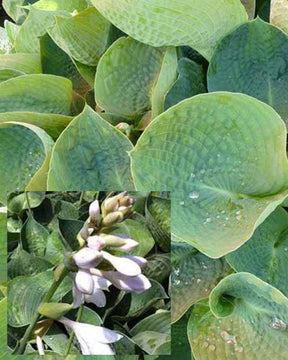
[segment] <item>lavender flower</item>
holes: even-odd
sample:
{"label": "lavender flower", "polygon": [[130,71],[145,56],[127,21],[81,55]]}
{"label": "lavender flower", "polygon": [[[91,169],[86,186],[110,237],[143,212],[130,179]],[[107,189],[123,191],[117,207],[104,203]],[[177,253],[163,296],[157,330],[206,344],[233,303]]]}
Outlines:
{"label": "lavender flower", "polygon": [[85,355],[114,355],[115,353],[113,349],[109,344],[115,343],[120,340],[123,336],[112,330],[99,326],[76,322],[64,317],[58,320],[60,322],[74,331],[81,348],[82,354]]}

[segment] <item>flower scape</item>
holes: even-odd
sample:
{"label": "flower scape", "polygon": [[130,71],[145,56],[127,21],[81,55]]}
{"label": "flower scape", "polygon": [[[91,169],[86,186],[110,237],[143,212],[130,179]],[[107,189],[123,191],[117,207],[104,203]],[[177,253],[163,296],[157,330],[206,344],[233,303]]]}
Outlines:
{"label": "flower scape", "polygon": [[[170,352],[170,307],[167,293],[168,279],[170,271],[169,242],[156,235],[156,227],[161,230],[160,221],[169,222],[169,196],[156,193],[147,194],[135,192],[132,196],[126,192],[115,193],[89,192],[54,193],[29,192],[12,194],[8,202],[8,320],[8,348],[5,352],[7,356],[21,354],[57,355],[80,354],[84,355],[147,354],[166,354]],[[161,211],[149,213],[150,202],[160,204]],[[3,307],[7,287],[3,282],[1,303]],[[7,335],[7,329],[2,329],[1,337]],[[2,213],[6,215],[7,208],[1,208]],[[150,226],[153,222],[154,232]],[[164,220],[163,213],[168,216]],[[141,255],[148,255],[147,259]],[[154,325],[155,320],[159,328]]]}

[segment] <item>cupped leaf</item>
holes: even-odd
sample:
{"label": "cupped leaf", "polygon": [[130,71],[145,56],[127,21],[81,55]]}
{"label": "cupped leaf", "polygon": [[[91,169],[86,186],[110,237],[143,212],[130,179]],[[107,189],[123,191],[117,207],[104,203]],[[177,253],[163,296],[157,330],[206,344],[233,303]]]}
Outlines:
{"label": "cupped leaf", "polygon": [[107,45],[110,29],[110,22],[103,17],[95,8],[91,7],[71,17],[57,17],[55,26],[49,30],[49,34],[58,46],[62,49],[70,56],[80,63],[91,66],[97,65],[100,57],[105,51]]}
{"label": "cupped leaf", "polygon": [[277,359],[286,360],[288,341],[287,333],[288,313],[288,300],[280,291],[248,273],[238,273],[229,276],[220,282],[210,295],[210,312],[207,304],[199,303],[193,309],[188,325],[188,337],[195,358],[207,360],[212,358],[216,360],[230,360],[235,359],[260,360],[273,358],[277,353]]}
{"label": "cupped leaf", "polygon": [[165,96],[176,77],[177,58],[175,48],[170,48],[166,49],[165,47],[157,48],[141,43],[131,38],[123,37],[113,43],[113,44],[104,54],[99,63],[96,74],[95,85],[95,98],[97,105],[104,109],[109,113],[121,114],[124,117],[132,118],[151,109],[155,115],[163,111],[163,104]]}
{"label": "cupped leaf", "polygon": [[286,0],[271,0],[270,13],[270,23],[276,26],[277,26],[285,32],[288,33],[288,1]]}
{"label": "cupped leaf", "polygon": [[172,245],[171,261],[172,265],[171,284],[172,310],[172,322],[175,322],[181,318],[190,307],[201,299],[208,297],[211,291],[219,281],[219,280],[227,275],[231,269],[224,258],[218,259],[211,259],[198,251],[186,243],[177,243],[173,242]]}
{"label": "cupped leaf", "polygon": [[257,228],[251,239],[235,251],[231,253],[226,257],[229,263],[237,272],[246,271],[251,273],[274,286],[288,296],[288,285],[287,281],[288,271],[288,214],[283,208],[279,207]]}
{"label": "cupped leaf", "polygon": [[35,74],[31,75],[26,75],[8,80],[0,84],[0,113],[9,112],[22,111],[63,114],[64,115],[70,115],[72,96],[72,85],[70,80],[52,75]]}
{"label": "cupped leaf", "polygon": [[194,96],[198,94],[207,92],[206,89],[204,73],[202,66],[191,60],[187,58],[180,58],[178,65],[178,72],[179,76],[168,93],[165,99],[165,110],[174,105],[187,98]]}
{"label": "cupped leaf", "polygon": [[256,0],[241,0],[241,2],[244,6],[249,17],[249,19],[253,19],[255,14],[256,4]]}
{"label": "cupped leaf", "polygon": [[[73,117],[65,115],[57,114],[52,114],[36,112],[20,112],[9,112],[0,113],[0,124],[4,122],[14,122],[31,124],[41,128],[49,135],[56,140],[62,132],[68,125],[72,121]],[[13,110],[11,106],[11,111]]]}
{"label": "cupped leaf", "polygon": [[[18,277],[9,282],[8,287],[8,321],[9,325],[16,327],[24,326],[30,324],[31,321],[39,305],[51,286],[54,278],[53,271],[48,270],[33,276],[24,276]],[[71,279],[65,278],[54,295],[52,301],[57,301],[61,300],[63,296],[71,290]]]}
{"label": "cupped leaf", "polygon": [[[274,108],[287,123],[288,119],[288,89],[286,85],[288,80],[288,61],[287,57],[288,47],[288,36],[279,29],[258,18],[241,26],[233,32],[220,41],[214,53],[209,66],[208,73],[208,87],[209,91],[217,91],[221,90],[235,92],[240,92],[254,97],[268,104]],[[238,57],[233,56],[236,52]]]}
{"label": "cupped leaf", "polygon": [[44,256],[45,251],[47,243],[47,239],[49,234],[48,230],[42,225],[36,221],[35,221],[33,217],[29,214],[27,219],[21,230],[21,242],[23,246],[24,250],[28,251],[31,254],[42,257]]}
{"label": "cupped leaf", "polygon": [[17,53],[13,53],[11,54],[7,54],[0,57],[0,69],[10,69],[17,70],[23,73],[28,74],[38,74],[42,73],[42,70],[40,58],[39,54],[33,54]]}
{"label": "cupped leaf", "polygon": [[127,152],[132,149],[132,145],[128,139],[119,131],[114,128],[104,120],[87,105],[83,112],[71,122],[58,139],[56,143],[53,151],[48,179],[48,187],[50,190],[77,189],[89,190],[94,189],[129,189],[133,188]]}
{"label": "cupped leaf", "polygon": [[25,74],[17,70],[4,69],[0,69],[0,83],[4,81],[6,81],[12,78],[13,78],[24,75]]}
{"label": "cupped leaf", "polygon": [[48,34],[46,34],[40,38],[41,60],[43,69],[43,73],[56,75],[65,77],[71,80],[73,85],[74,90],[81,95],[83,95],[91,88],[86,81],[80,74],[76,66],[68,55],[61,49],[55,44]]}
{"label": "cupped leaf", "polygon": [[179,238],[211,257],[220,257],[237,248],[251,237],[256,227],[284,200],[288,193],[288,164],[286,154],[286,130],[284,122],[272,108],[246,95],[221,92],[210,94],[204,94],[188,99],[173,107],[155,119],[146,130],[131,153],[133,176],[137,190],[151,189],[173,191],[172,198],[174,205],[172,212],[172,233]]}
{"label": "cupped leaf", "polygon": [[17,191],[32,188],[36,191],[42,191],[46,189],[46,180],[51,151],[52,151],[53,141],[43,130],[33,125],[23,124],[11,122],[12,123],[4,123],[0,124],[0,165],[1,169],[6,169],[2,174],[0,181],[0,201],[6,203],[8,194],[13,191]]}
{"label": "cupped leaf", "polygon": [[171,0],[168,2],[164,0],[152,0],[148,1],[144,0],[133,1],[127,0],[92,0],[93,5],[111,22],[126,33],[141,42],[154,46],[173,45],[173,46],[188,45],[196,50],[209,60],[217,41],[229,32],[247,20],[247,15],[239,0],[231,0],[228,2],[224,0],[211,1],[193,0]]}

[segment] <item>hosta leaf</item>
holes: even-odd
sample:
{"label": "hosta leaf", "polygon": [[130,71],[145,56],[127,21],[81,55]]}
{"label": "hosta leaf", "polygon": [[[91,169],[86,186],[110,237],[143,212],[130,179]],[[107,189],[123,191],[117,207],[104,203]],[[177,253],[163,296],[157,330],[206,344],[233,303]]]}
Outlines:
{"label": "hosta leaf", "polygon": [[0,28],[0,55],[10,53],[8,52],[12,49],[12,45],[10,40],[7,34],[7,30],[1,27]]}
{"label": "hosta leaf", "polygon": [[224,278],[210,295],[210,311],[208,305],[199,303],[193,309],[188,325],[188,335],[195,359],[207,360],[212,358],[216,360],[230,360],[244,358],[248,360],[260,360],[273,358],[277,353],[277,360],[286,360],[288,341],[286,326],[288,319],[288,300],[280,291],[248,273],[237,273]]}
{"label": "hosta leaf", "polygon": [[62,262],[65,254],[68,249],[66,249],[63,243],[62,238],[58,231],[59,230],[54,230],[47,238],[47,245],[45,255],[45,260],[46,260],[55,265],[56,265]]}
{"label": "hosta leaf", "polygon": [[6,208],[0,207],[0,256],[1,260],[0,265],[0,284],[6,281],[7,279],[7,267],[6,263],[7,251],[7,217]]}
{"label": "hosta leaf", "polygon": [[[14,251],[8,264],[8,274],[11,279],[18,276],[27,275],[35,275],[40,272],[45,271],[53,265],[42,258],[35,256],[23,250],[20,246]],[[41,238],[40,241],[41,243]]]}
{"label": "hosta leaf", "polygon": [[55,21],[53,16],[51,12],[36,9],[32,6],[30,6],[28,15],[16,36],[14,45],[17,52],[28,53],[40,53],[39,37],[43,36],[46,32],[48,27],[52,25]]}
{"label": "hosta leaf", "polygon": [[49,135],[56,140],[62,132],[72,120],[74,117],[65,115],[57,114],[48,114],[36,112],[20,112],[8,112],[0,113],[0,123],[5,122],[14,122],[31,124],[41,128]]}
{"label": "hosta leaf", "polygon": [[43,73],[56,75],[65,77],[71,80],[73,84],[73,89],[78,93],[84,95],[90,88],[90,87],[80,74],[75,65],[67,54],[55,44],[53,40],[46,34],[40,38],[41,58],[43,70]]}
{"label": "hosta leaf", "polygon": [[170,252],[171,232],[171,202],[170,200],[152,196],[147,197],[146,210],[145,212],[147,220],[147,224],[156,242],[164,252]]}
{"label": "hosta leaf", "polygon": [[[229,35],[220,41],[214,53],[209,66],[208,75],[208,87],[209,91],[217,91],[222,90],[234,92],[241,92],[259,99],[273,107],[285,121],[288,121],[288,89],[286,85],[288,80],[287,54],[288,50],[288,36],[279,29],[257,18],[257,19],[241,26]],[[233,55],[237,52],[237,58]]]}
{"label": "hosta leaf", "polygon": [[202,66],[191,60],[187,58],[180,58],[178,65],[178,71],[179,75],[176,81],[168,93],[165,99],[165,110],[183,100],[198,94],[207,92],[206,89],[204,72]]}
{"label": "hosta leaf", "polygon": [[40,57],[38,54],[12,53],[14,54],[7,54],[0,57],[0,69],[6,69],[17,70],[23,73],[28,74],[37,74],[42,72]]}
{"label": "hosta leaf", "polygon": [[256,0],[241,0],[241,2],[244,6],[249,17],[249,19],[253,19],[255,14],[256,2]]}
{"label": "hosta leaf", "polygon": [[59,219],[59,225],[60,231],[65,240],[66,240],[73,250],[78,250],[79,246],[79,244],[77,240],[77,235],[82,228],[84,224],[84,222],[79,220],[69,220]]}
{"label": "hosta leaf", "polygon": [[7,14],[17,23],[22,23],[24,20],[27,14],[27,11],[20,6],[22,6],[26,4],[26,0],[3,0],[2,3],[2,5]]}
{"label": "hosta leaf", "polygon": [[0,181],[0,201],[6,203],[8,194],[13,191],[17,191],[27,189],[31,186],[36,191],[42,191],[46,189],[46,179],[51,152],[53,144],[52,140],[43,130],[32,125],[16,123],[2,123],[0,126],[0,167],[3,169],[11,169],[8,171],[3,171]]}
{"label": "hosta leaf", "polygon": [[110,22],[103,17],[95,8],[91,7],[69,18],[57,16],[55,26],[48,32],[57,45],[73,58],[81,63],[91,66],[97,65],[99,59],[105,50],[107,44],[110,28]]}
{"label": "hosta leaf", "polygon": [[172,196],[174,203],[172,214],[172,233],[180,239],[189,243],[211,257],[219,257],[237,248],[251,237],[255,229],[284,199],[288,193],[288,164],[286,156],[286,129],[284,123],[272,108],[246,95],[221,92],[201,95],[183,101],[155,119],[144,133],[131,153],[133,176],[137,190],[151,189],[173,191]]}
{"label": "hosta leaf", "polygon": [[[9,282],[8,287],[8,322],[10,326],[19,327],[28,325],[33,317],[37,308],[48,291],[54,279],[53,271],[48,270],[33,276],[24,276],[18,277]],[[52,301],[59,301],[67,292],[71,290],[71,279],[65,278],[54,295]]]}
{"label": "hosta leaf", "polygon": [[288,1],[286,0],[271,0],[270,15],[270,23],[281,28],[284,32],[288,33]]}
{"label": "hosta leaf", "polygon": [[4,81],[9,80],[9,79],[24,75],[25,74],[21,72],[16,70],[4,69],[0,69],[0,83]]}
{"label": "hosta leaf", "polygon": [[170,274],[171,270],[170,259],[170,254],[155,254],[148,258],[148,263],[142,271],[144,275],[157,281],[162,283]]}
{"label": "hosta leaf", "polygon": [[29,214],[27,219],[21,230],[21,240],[24,250],[28,251],[28,252],[37,256],[43,257],[44,255],[47,243],[47,240],[49,233],[47,229],[39,223]]}
{"label": "hosta leaf", "polygon": [[95,91],[96,103],[108,113],[116,113],[129,118],[133,117],[151,109],[152,104],[155,115],[163,108],[164,97],[170,86],[176,77],[176,73],[177,61],[175,49],[171,48],[155,48],[141,43],[131,38],[126,38],[122,37],[115,42],[104,54],[99,63],[96,74],[95,85]]}
{"label": "hosta leaf", "polygon": [[[41,204],[45,197],[45,192],[24,192],[10,198],[9,196],[7,205],[9,212],[20,213],[24,210],[30,208],[28,207],[33,208],[37,207]],[[27,203],[27,199],[28,197],[28,201]]]}
{"label": "hosta leaf", "polygon": [[244,8],[239,1],[233,0],[228,2],[224,0],[210,1],[195,0],[191,2],[190,0],[171,0],[168,2],[164,0],[140,0],[136,1],[124,0],[92,0],[93,5],[116,26],[132,37],[144,43],[154,46],[172,45],[176,46],[183,45],[189,45],[208,59],[210,58],[214,47],[218,40],[239,25],[247,21],[247,15]]}
{"label": "hosta leaf", "polygon": [[[155,242],[150,232],[146,226],[139,221],[134,220],[128,219],[115,225],[109,229],[109,233],[122,234],[127,235],[139,243],[138,247],[134,250],[129,252],[129,255],[140,256],[144,256],[149,253],[149,252],[153,247]],[[114,249],[113,253],[118,256],[121,255],[123,256],[123,252],[118,251]]]}
{"label": "hosta leaf", "polygon": [[274,286],[281,291],[287,296],[288,292],[287,275],[288,277],[288,214],[283,208],[279,207],[257,228],[251,239],[237,250],[227,256],[228,263],[238,272],[241,271],[246,271],[251,273]]}
{"label": "hosta leaf", "polygon": [[70,115],[70,111],[72,98],[72,85],[70,80],[60,77],[52,75],[34,74],[36,75],[26,75],[8,80],[0,84],[0,113],[6,112],[25,111],[33,112],[52,113]]}
{"label": "hosta leaf", "polygon": [[212,290],[221,278],[225,277],[229,273],[230,268],[224,258],[218,259],[211,259],[197,251],[196,249],[185,243],[172,243],[172,253],[171,258],[172,268],[171,283],[172,311],[172,322],[175,322],[180,319],[185,312],[194,304],[201,299],[207,298]]}
{"label": "hosta leaf", "polygon": [[132,147],[130,141],[121,133],[106,122],[90,108],[86,106],[83,112],[71,122],[58,139],[56,143],[53,151],[48,179],[48,187],[50,190],[77,189],[89,190],[95,188],[100,189],[129,189],[133,188],[129,166],[129,159],[127,153]]}
{"label": "hosta leaf", "polygon": [[65,10],[72,13],[75,10],[79,12],[87,7],[87,1],[85,0],[68,0],[70,1],[64,0],[39,0],[41,1],[36,1],[32,8],[35,8],[41,10],[50,11],[54,11]]}
{"label": "hosta leaf", "polygon": [[[154,331],[143,331],[143,332],[137,334],[137,335],[133,336],[132,341],[136,343],[139,347],[148,353],[149,355],[154,354],[165,354],[169,355],[170,353],[170,336],[166,334],[159,333]],[[169,343],[168,349],[164,349],[167,351],[159,351],[158,347],[164,344],[165,343]]]}
{"label": "hosta leaf", "polygon": [[170,311],[162,310],[164,311],[159,311],[154,314],[147,317],[137,323],[130,331],[130,332],[133,336],[139,333],[146,331],[155,331],[159,333],[163,333],[170,334],[170,330],[171,326],[170,323],[171,319],[171,315]]}
{"label": "hosta leaf", "polygon": [[[191,360],[193,360],[193,356],[191,354],[190,348],[187,336],[187,325],[188,319],[186,315],[179,320],[171,326],[171,333],[172,337],[171,352],[172,359]],[[163,358],[161,358],[161,360],[166,360]]]}
{"label": "hosta leaf", "polygon": [[8,354],[7,347],[7,299],[6,297],[1,299],[0,304],[1,323],[0,324],[0,349],[1,353],[0,357],[2,360],[2,356],[3,354],[3,359],[7,359]]}

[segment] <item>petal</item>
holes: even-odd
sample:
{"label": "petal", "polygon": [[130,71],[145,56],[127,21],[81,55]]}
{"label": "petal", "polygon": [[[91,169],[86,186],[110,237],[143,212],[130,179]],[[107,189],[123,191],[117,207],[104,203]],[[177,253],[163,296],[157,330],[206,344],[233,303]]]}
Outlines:
{"label": "petal", "polygon": [[82,339],[79,342],[81,349],[82,354],[85,355],[115,355],[115,353],[111,346],[109,344],[105,344],[98,342],[97,344],[96,340],[90,347]]}
{"label": "petal", "polygon": [[108,271],[106,272],[102,271],[105,277],[106,277],[111,281],[114,286],[121,290],[131,291],[139,293],[141,293],[147,290],[151,287],[151,284],[147,277],[142,274],[139,275],[134,277],[126,276],[118,272]]}
{"label": "petal", "polygon": [[84,296],[82,292],[78,290],[77,286],[76,285],[74,281],[73,286],[72,292],[73,294],[73,308],[78,308],[84,301]]}
{"label": "petal", "polygon": [[124,251],[131,251],[137,248],[139,244],[138,242],[132,239],[128,238],[126,240],[126,244],[121,246],[117,248],[117,250]]}
{"label": "petal", "polygon": [[133,261],[138,264],[141,268],[147,264],[149,262],[144,258],[139,256],[125,255],[124,258],[127,258]]}
{"label": "petal", "polygon": [[92,295],[85,295],[85,302],[89,303],[93,303],[94,304],[98,307],[104,307],[106,304],[106,297],[104,292],[100,289],[95,289]]}
{"label": "petal", "polygon": [[110,281],[105,278],[96,275],[92,275],[92,276],[94,283],[94,290],[97,289],[108,290],[109,286],[113,285],[112,284]]}
{"label": "petal", "polygon": [[79,291],[86,294],[92,294],[93,292],[94,286],[94,282],[92,277],[91,274],[83,270],[79,270],[76,275],[75,279],[75,283]]}
{"label": "petal", "polygon": [[90,219],[92,222],[97,224],[98,221],[100,217],[100,209],[99,202],[100,201],[96,200],[92,202],[89,207],[89,213]]}
{"label": "petal", "polygon": [[92,236],[88,237],[87,242],[89,248],[91,249],[98,250],[102,250],[106,245],[106,243],[104,239],[97,235]]}
{"label": "petal", "polygon": [[100,251],[93,249],[88,248],[90,247],[84,247],[73,256],[73,258],[75,262],[78,267],[86,269],[95,267],[96,266],[102,261],[102,255]]}
{"label": "petal", "polygon": [[111,263],[115,268],[117,270],[123,274],[129,276],[136,276],[140,274],[141,274],[141,269],[139,265],[135,262],[129,259],[122,257],[117,257],[110,254],[107,252],[103,251],[102,250],[103,258]]}

